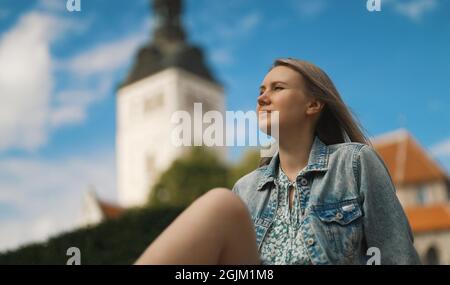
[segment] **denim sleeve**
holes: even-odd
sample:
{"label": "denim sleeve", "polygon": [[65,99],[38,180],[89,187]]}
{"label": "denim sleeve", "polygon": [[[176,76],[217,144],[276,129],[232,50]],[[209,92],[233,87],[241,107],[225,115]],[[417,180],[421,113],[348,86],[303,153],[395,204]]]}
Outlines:
{"label": "denim sleeve", "polygon": [[238,188],[237,184],[239,183],[236,182],[232,188],[231,191],[236,194],[238,194]]}
{"label": "denim sleeve", "polygon": [[363,224],[366,244],[368,248],[372,247],[376,247],[380,250],[381,258],[381,264],[420,264],[420,259],[413,245],[413,235],[409,223],[401,205],[396,195],[394,186],[390,175],[384,163],[378,154],[370,147],[370,146],[364,145],[359,152],[356,161],[357,181],[359,185],[360,194],[362,198],[364,216],[363,219]]}

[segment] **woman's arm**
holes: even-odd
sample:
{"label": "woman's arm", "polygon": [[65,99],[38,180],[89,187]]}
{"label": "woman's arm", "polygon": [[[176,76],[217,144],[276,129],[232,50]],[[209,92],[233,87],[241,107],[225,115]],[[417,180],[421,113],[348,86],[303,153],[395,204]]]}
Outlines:
{"label": "woman's arm", "polygon": [[380,250],[381,258],[381,264],[420,264],[420,259],[413,245],[413,237],[409,223],[401,205],[395,193],[395,188],[389,173],[384,163],[377,153],[370,146],[363,146],[360,150],[357,157],[355,170],[361,196],[363,200],[363,208],[364,214],[363,223],[366,243],[368,248],[372,247],[376,247]]}

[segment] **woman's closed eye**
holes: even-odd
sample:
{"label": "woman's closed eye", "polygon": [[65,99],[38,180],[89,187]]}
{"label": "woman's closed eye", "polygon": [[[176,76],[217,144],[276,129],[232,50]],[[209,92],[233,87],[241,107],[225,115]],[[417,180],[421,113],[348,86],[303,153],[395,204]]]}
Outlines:
{"label": "woman's closed eye", "polygon": [[282,90],[285,88],[281,86],[276,86],[275,85],[274,90]]}
{"label": "woman's closed eye", "polygon": [[[275,91],[280,91],[286,89],[282,86],[275,86],[271,89]],[[265,89],[261,89],[259,92],[259,96],[261,96],[265,91]]]}

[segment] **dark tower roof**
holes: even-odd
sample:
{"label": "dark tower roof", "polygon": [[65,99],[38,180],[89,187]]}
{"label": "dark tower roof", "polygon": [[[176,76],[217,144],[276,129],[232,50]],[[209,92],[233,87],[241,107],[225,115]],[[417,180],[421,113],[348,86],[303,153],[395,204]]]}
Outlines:
{"label": "dark tower roof", "polygon": [[146,45],[140,48],[130,73],[120,87],[128,85],[146,77],[169,67],[178,67],[193,73],[213,82],[218,83],[206,65],[204,59],[202,51],[199,47],[190,44],[186,42],[186,36],[181,21],[180,17],[182,10],[182,4],[181,0],[151,0],[155,18],[154,33],[153,40]]}

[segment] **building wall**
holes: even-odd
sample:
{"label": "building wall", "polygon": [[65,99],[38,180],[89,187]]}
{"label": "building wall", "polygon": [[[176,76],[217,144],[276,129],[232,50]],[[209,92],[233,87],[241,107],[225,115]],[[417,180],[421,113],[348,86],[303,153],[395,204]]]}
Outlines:
{"label": "building wall", "polygon": [[438,254],[439,264],[445,264],[450,265],[450,229],[445,231],[435,232],[430,232],[419,234],[416,233],[414,236],[415,239],[414,244],[424,264],[427,264],[427,259],[426,255],[434,248]]}
{"label": "building wall", "polygon": [[94,192],[92,191],[86,191],[83,195],[82,214],[80,224],[81,227],[84,227],[98,224],[99,223],[103,220],[103,215],[97,201],[97,199]]}
{"label": "building wall", "polygon": [[[117,123],[116,142],[117,164],[117,184],[120,204],[126,207],[142,205],[146,203],[152,187],[163,171],[167,169],[174,160],[181,155],[186,148],[175,146],[172,142],[171,135],[176,124],[171,121],[172,115],[177,110],[191,111],[186,104],[186,96],[188,91],[195,96],[195,101],[206,102],[209,106],[213,106],[223,112],[224,108],[224,98],[222,88],[197,76],[176,68],[170,68],[118,90],[117,101]],[[220,156],[225,157],[223,152]]]}
{"label": "building wall", "polygon": [[[448,203],[448,193],[447,184],[443,181],[429,182],[431,183],[413,185],[400,187],[397,187],[397,195],[401,203],[404,208],[426,206],[436,204]],[[415,233],[414,236],[415,241],[414,244],[421,258],[423,264],[429,264],[433,258],[434,260],[433,254],[438,260],[439,264],[450,264],[450,228],[449,230],[439,231],[432,231],[424,233]]]}
{"label": "building wall", "polygon": [[429,182],[430,183],[396,187],[397,191],[397,195],[403,207],[423,206],[433,204],[448,203],[447,185],[442,181]]}

